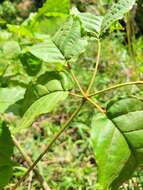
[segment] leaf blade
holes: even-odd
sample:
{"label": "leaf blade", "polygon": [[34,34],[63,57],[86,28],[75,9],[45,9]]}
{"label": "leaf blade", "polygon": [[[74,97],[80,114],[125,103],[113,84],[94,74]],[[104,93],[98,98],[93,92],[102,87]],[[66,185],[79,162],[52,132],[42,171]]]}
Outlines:
{"label": "leaf blade", "polygon": [[105,32],[106,32],[107,29],[116,21],[122,18],[126,12],[127,13],[130,9],[131,10],[135,2],[135,0],[119,0],[118,2],[113,4],[110,10],[105,14],[101,27],[101,34]]}
{"label": "leaf blade", "polygon": [[17,130],[22,129],[29,127],[33,122],[39,115],[51,112],[61,101],[65,100],[68,95],[68,92],[60,91],[52,93],[49,94],[44,96],[32,104],[26,112],[23,117],[21,121],[20,126]]}
{"label": "leaf blade", "polygon": [[93,117],[92,123],[91,140],[92,145],[96,159],[96,160],[98,167],[98,182],[100,186],[104,189],[107,189],[115,179],[116,179],[123,168],[125,164],[128,160],[131,154],[131,152],[126,141],[120,132],[116,127],[106,116],[102,115],[98,116],[100,117]]}

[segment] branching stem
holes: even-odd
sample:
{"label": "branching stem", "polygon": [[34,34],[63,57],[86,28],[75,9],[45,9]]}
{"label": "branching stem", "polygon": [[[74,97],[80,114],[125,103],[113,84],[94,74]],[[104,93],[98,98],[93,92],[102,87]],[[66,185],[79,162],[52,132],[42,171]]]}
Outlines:
{"label": "branching stem", "polygon": [[71,75],[73,79],[77,85],[79,89],[83,96],[85,96],[84,90],[82,88],[79,82],[79,81],[74,73],[70,64],[68,62],[67,65],[71,74]]}
{"label": "branching stem", "polygon": [[87,90],[86,94],[90,94],[89,93],[92,87],[95,80],[96,75],[98,70],[100,60],[101,48],[101,44],[99,39],[97,40],[98,42],[98,50],[97,54],[96,65],[94,70],[93,75],[90,82],[88,87]]}
{"label": "branching stem", "polygon": [[72,92],[69,92],[69,95],[71,95],[75,97],[83,98],[83,96]]}
{"label": "branching stem", "polygon": [[133,82],[129,82],[115,85],[107,88],[93,93],[88,96],[90,97],[104,93],[109,91],[115,89],[127,86],[132,85],[138,85],[143,84],[143,81],[135,81]]}
{"label": "branching stem", "polygon": [[99,112],[104,113],[106,112],[101,106],[91,99],[92,98],[87,97],[86,99],[92,104],[96,107]]}

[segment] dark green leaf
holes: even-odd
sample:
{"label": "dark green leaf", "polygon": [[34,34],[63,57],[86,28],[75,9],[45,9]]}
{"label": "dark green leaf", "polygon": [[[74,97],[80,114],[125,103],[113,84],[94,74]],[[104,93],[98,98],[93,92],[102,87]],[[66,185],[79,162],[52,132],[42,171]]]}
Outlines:
{"label": "dark green leaf", "polygon": [[11,157],[13,153],[13,143],[10,133],[9,129],[4,125],[6,124],[2,124],[2,126],[0,128],[0,190],[2,190],[9,181],[12,176],[12,164]]}
{"label": "dark green leaf", "polygon": [[33,76],[39,73],[41,68],[42,63],[41,59],[38,58],[32,54],[28,52],[23,54],[20,56],[20,58],[21,62],[25,70],[28,74],[28,75]]}

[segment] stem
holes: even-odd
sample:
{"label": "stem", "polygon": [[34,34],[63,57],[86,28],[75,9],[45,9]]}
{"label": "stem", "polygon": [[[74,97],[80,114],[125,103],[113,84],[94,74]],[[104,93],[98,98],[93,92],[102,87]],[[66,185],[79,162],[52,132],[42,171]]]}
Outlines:
{"label": "stem", "polygon": [[76,97],[83,98],[83,96],[72,92],[68,92],[70,93],[68,94]]}
{"label": "stem", "polygon": [[86,94],[88,94],[90,91],[92,87],[97,73],[100,59],[101,49],[101,44],[99,38],[98,40],[98,51],[97,56],[95,69],[94,70],[93,75],[90,82],[88,87],[87,90]]}
{"label": "stem", "polygon": [[80,91],[85,98],[85,94],[77,78],[74,73],[70,64],[68,62],[67,64],[69,69],[72,77],[75,82],[77,85]]}
{"label": "stem", "polygon": [[118,88],[131,85],[136,85],[143,84],[143,81],[136,81],[132,82],[129,82],[115,85],[107,88],[93,93],[88,96],[91,97],[96,95],[101,94],[108,91]]}
{"label": "stem", "polygon": [[98,109],[101,113],[105,113],[106,111],[104,109],[103,110],[101,106],[91,99],[92,98],[87,97],[86,99]]}
{"label": "stem", "polygon": [[[33,164],[32,160],[31,159],[26,153],[21,146],[15,137],[12,135],[12,138],[15,145],[19,151],[22,155],[25,160],[26,160],[27,164],[31,167]],[[40,182],[41,186],[43,189],[44,190],[51,190],[46,182],[43,178],[39,173],[39,172],[36,168],[34,169],[33,170],[36,176],[38,181]]]}
{"label": "stem", "polygon": [[129,11],[126,15],[126,23],[127,21],[126,25],[127,35],[128,47],[130,55],[133,57],[133,52],[132,41],[132,37],[131,24],[130,16],[130,12]]}
{"label": "stem", "polygon": [[34,169],[37,164],[43,157],[48,151],[55,142],[61,135],[69,125],[74,118],[79,112],[81,108],[84,104],[86,100],[84,99],[83,98],[80,104],[77,108],[73,113],[66,123],[63,126],[55,136],[51,139],[50,143],[48,144],[46,148],[39,156],[36,160],[30,167],[24,175],[15,185],[12,189],[12,190],[16,190],[22,182],[27,176],[30,172],[30,171]]}

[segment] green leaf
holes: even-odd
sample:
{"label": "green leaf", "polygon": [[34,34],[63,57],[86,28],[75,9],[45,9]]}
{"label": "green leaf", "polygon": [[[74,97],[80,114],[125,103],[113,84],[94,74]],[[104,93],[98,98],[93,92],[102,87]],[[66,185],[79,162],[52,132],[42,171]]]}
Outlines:
{"label": "green leaf", "polygon": [[81,25],[79,19],[75,17],[70,17],[67,21],[57,32],[53,38],[53,40],[56,45],[62,53],[67,60],[73,58],[71,57],[76,57],[85,51],[85,49],[87,45],[87,40],[82,37],[81,32]]}
{"label": "green leaf", "polygon": [[23,117],[21,121],[20,126],[18,129],[19,130],[26,128],[31,126],[31,125],[37,117],[41,115],[42,114],[48,113],[52,111],[53,111],[54,108],[61,102],[67,98],[68,94],[68,92],[60,91],[56,91],[58,92],[54,92],[44,96],[36,101],[37,102],[34,102],[26,112]]}
{"label": "green leaf", "polygon": [[121,171],[117,179],[113,182],[112,187],[113,185],[114,189],[131,176],[134,171],[139,164],[143,164],[143,103],[141,100],[134,98],[125,98],[127,99],[122,99],[115,102],[110,103],[107,107],[107,115],[112,121],[116,127],[124,137],[126,141],[129,145],[132,155],[130,156],[133,158],[130,158],[132,161],[126,163],[124,167],[123,171]]}
{"label": "green leaf", "polygon": [[14,147],[13,143],[10,133],[9,129],[6,127],[4,123],[3,123],[1,127],[0,128],[0,190],[2,190],[5,186],[6,185],[7,185],[9,181],[12,176],[12,164],[11,157],[13,153],[13,145]]}
{"label": "green leaf", "polygon": [[52,16],[64,16],[69,14],[70,6],[70,1],[68,0],[53,0],[55,1],[51,0],[47,0],[44,4],[42,8],[39,9],[38,13],[39,15],[43,14],[41,15]]}
{"label": "green leaf", "polygon": [[19,100],[23,98],[25,91],[23,88],[19,87],[14,87],[10,88],[0,88],[0,113],[2,113],[6,111],[9,107],[10,106]]}
{"label": "green leaf", "polygon": [[3,53],[8,57],[14,57],[12,56],[16,55],[20,54],[21,50],[19,45],[18,42],[11,40],[9,41],[8,41],[4,44],[3,49]]}
{"label": "green leaf", "polygon": [[140,101],[140,100],[133,98],[125,98],[127,99],[123,99],[116,101],[115,101],[108,103],[107,108],[107,114],[109,118],[113,119],[113,118],[118,116],[121,115],[126,114],[130,112],[138,111],[143,110],[143,102]]}
{"label": "green leaf", "polygon": [[103,33],[116,21],[120,19],[124,16],[125,13],[129,12],[129,10],[131,10],[135,2],[135,0],[118,0],[118,2],[113,4],[111,8],[105,15],[101,26],[101,33]]}
{"label": "green leaf", "polygon": [[85,32],[86,32],[90,35],[97,37],[99,37],[101,28],[101,26],[103,18],[102,16],[97,16],[93,14],[89,13],[79,13],[78,15],[80,20],[82,24],[82,26]]}
{"label": "green leaf", "polygon": [[32,46],[27,48],[28,53],[29,52],[38,58],[45,62],[50,63],[65,63],[64,57],[63,56],[61,52],[60,51],[52,41],[50,38],[51,37],[47,37],[46,41],[44,42],[38,43]]}
{"label": "green leaf", "polygon": [[97,189],[99,189],[104,190],[109,188],[111,183],[118,177],[121,171],[126,163],[129,159],[131,155],[131,151],[124,137],[117,128],[112,121],[108,119],[105,115],[101,115],[97,116],[94,116],[92,120],[91,141],[91,143],[95,156],[98,169],[98,180]]}
{"label": "green leaf", "polygon": [[30,106],[33,103],[41,97],[52,92],[59,91],[64,91],[71,90],[73,87],[73,82],[69,75],[69,73],[65,71],[58,72],[54,71],[49,71],[51,72],[46,72],[38,77],[36,84],[30,83],[25,93],[24,98],[22,101],[21,106],[21,114],[22,116],[25,112]]}
{"label": "green leaf", "polygon": [[28,75],[32,76],[36,75],[40,72],[42,64],[42,63],[41,59],[40,59],[29,52],[28,52],[21,54],[20,59],[20,60],[24,68]]}
{"label": "green leaf", "polygon": [[40,84],[45,86],[49,92],[64,90],[71,90],[73,87],[73,82],[68,72],[66,71],[57,72],[55,71],[49,71],[51,72],[47,72],[40,76],[37,80],[37,84]]}

